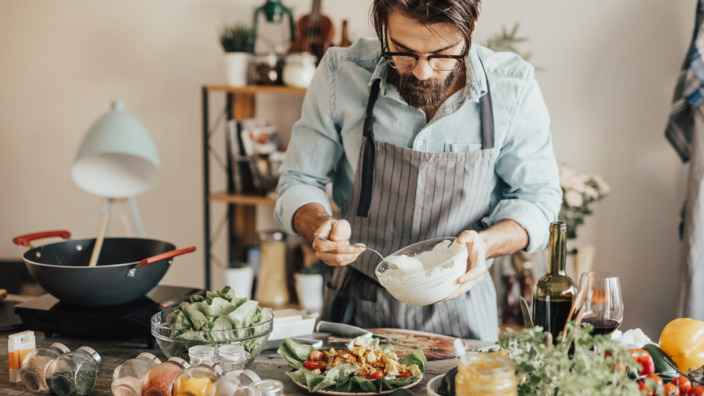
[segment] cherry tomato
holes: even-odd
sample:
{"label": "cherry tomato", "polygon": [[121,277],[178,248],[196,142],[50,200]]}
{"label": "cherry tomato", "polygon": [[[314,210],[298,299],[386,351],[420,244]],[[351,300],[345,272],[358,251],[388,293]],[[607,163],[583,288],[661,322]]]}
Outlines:
{"label": "cherry tomato", "polygon": [[655,392],[647,385],[642,381],[639,381],[639,390],[640,390],[642,394],[644,394],[648,396],[655,396]]}
{"label": "cherry tomato", "polygon": [[680,396],[680,391],[677,385],[673,383],[669,383],[664,385],[664,392],[665,396]]}
{"label": "cherry tomato", "polygon": [[629,349],[629,351],[634,360],[641,365],[642,369],[638,375],[642,376],[650,374],[654,374],[654,362],[652,356],[646,350],[640,349]]}
{"label": "cherry tomato", "polygon": [[686,396],[688,391],[690,390],[692,386],[691,382],[688,377],[681,375],[672,380],[671,383],[677,385],[679,389],[682,396]]}
{"label": "cherry tomato", "polygon": [[648,379],[647,378],[651,379],[656,382],[659,386],[663,386],[664,384],[664,383],[661,377],[655,374],[649,374],[644,378]]}
{"label": "cherry tomato", "polygon": [[312,371],[318,369],[323,370],[327,365],[325,362],[321,361],[316,361],[308,360],[303,363],[304,367]]}
{"label": "cherry tomato", "polygon": [[311,361],[320,361],[325,359],[325,353],[321,351],[315,350],[314,349],[311,353],[310,358]]}
{"label": "cherry tomato", "polygon": [[692,387],[689,391],[688,390],[687,396],[704,396],[704,387],[703,385],[700,385]]}
{"label": "cherry tomato", "polygon": [[368,375],[366,378],[371,380],[376,379],[378,379],[384,377],[384,373],[383,370],[376,370],[376,371]]}
{"label": "cherry tomato", "polygon": [[412,375],[410,372],[403,372],[405,373],[400,373],[395,376],[398,378],[408,377]]}

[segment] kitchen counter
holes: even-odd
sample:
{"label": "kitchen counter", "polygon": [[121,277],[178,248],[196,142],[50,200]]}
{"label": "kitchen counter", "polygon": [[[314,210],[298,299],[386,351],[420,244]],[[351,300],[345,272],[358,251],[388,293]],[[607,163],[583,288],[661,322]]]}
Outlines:
{"label": "kitchen counter", "polygon": [[[59,337],[46,337],[43,333],[35,332],[36,342],[37,347],[47,347],[54,342],[61,342],[72,350],[84,345],[88,346],[94,349],[101,355],[102,361],[96,384],[90,395],[94,396],[111,395],[110,386],[114,369],[123,362],[136,356],[142,352],[150,352],[165,361],[167,357],[158,349],[146,349],[143,341],[128,342],[123,340],[105,339],[90,339]],[[298,387],[284,374],[288,369],[286,361],[274,352],[261,354],[250,368],[254,371],[263,379],[278,379],[284,383],[284,395],[307,395],[308,392]],[[34,395],[21,383],[9,383],[8,347],[7,343],[9,335],[20,331],[0,332],[0,354],[2,358],[0,365],[0,389],[3,396],[28,395]],[[438,375],[445,373],[457,364],[455,358],[446,360],[430,361],[421,383],[410,389],[414,393],[420,395],[426,395],[426,385],[428,381]]]}

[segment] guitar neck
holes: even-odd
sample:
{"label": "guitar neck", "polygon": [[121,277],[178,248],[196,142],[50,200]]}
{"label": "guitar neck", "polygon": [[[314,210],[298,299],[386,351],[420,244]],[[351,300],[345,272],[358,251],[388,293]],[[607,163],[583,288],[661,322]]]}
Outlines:
{"label": "guitar neck", "polygon": [[313,0],[312,5],[311,13],[310,14],[309,19],[312,23],[316,24],[320,19],[321,0]]}

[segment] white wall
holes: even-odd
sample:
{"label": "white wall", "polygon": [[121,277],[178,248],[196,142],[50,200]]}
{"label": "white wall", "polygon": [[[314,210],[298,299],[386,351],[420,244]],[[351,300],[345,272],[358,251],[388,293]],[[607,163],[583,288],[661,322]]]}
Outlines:
{"label": "white wall", "polygon": [[[99,223],[100,200],[78,189],[70,178],[70,166],[83,134],[117,96],[125,100],[129,110],[149,128],[161,155],[163,174],[160,184],[137,199],[149,235],[181,246],[198,245],[200,252],[177,259],[163,282],[203,287],[202,222],[201,117],[200,86],[224,82],[221,52],[214,32],[224,22],[249,21],[253,8],[264,0],[68,0],[57,2],[34,0],[0,1],[0,242],[0,258],[19,257],[24,250],[11,244],[12,236],[39,230],[67,228],[78,238],[94,237]],[[486,0],[474,40],[480,43],[503,27],[520,21],[520,34],[530,39],[519,48],[533,53],[532,62],[545,70],[537,74],[552,117],[555,149],[559,159],[580,170],[599,172],[611,185],[613,194],[598,206],[577,240],[597,246],[595,268],[622,274],[626,308],[624,328],[641,327],[655,339],[666,322],[674,317],[679,246],[676,232],[683,195],[685,169],[662,135],[675,80],[691,35],[696,1],[635,0],[582,2],[558,0]],[[342,18],[349,18],[352,37],[373,32],[368,24],[368,1],[325,0],[323,11],[332,17],[337,27]],[[301,99],[264,97],[258,102],[262,115],[272,117],[286,111],[276,122],[284,128],[294,120]],[[291,1],[298,17],[309,9],[309,2]]]}

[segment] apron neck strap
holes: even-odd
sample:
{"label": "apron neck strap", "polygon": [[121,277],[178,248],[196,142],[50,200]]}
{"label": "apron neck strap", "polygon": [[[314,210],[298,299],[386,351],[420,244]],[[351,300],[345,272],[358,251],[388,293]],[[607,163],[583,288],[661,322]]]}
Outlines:
{"label": "apron neck strap", "polygon": [[357,210],[357,216],[366,218],[369,216],[371,205],[372,192],[374,188],[374,169],[376,161],[376,146],[374,136],[373,125],[375,121],[373,114],[373,109],[380,89],[381,79],[373,81],[367,105],[366,116],[363,128],[364,144],[362,168],[362,178],[359,203]]}
{"label": "apron neck strap", "polygon": [[486,70],[480,58],[479,60],[484,71],[487,90],[486,94],[480,98],[481,123],[482,133],[482,149],[489,149],[494,148],[494,124],[493,109],[489,82]]}

